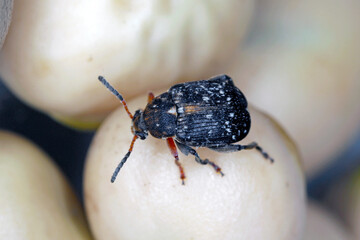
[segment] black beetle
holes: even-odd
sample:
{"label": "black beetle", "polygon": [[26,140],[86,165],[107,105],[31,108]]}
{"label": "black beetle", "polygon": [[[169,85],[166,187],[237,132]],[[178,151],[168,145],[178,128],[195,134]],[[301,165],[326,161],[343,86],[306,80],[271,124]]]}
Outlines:
{"label": "black beetle", "polygon": [[201,164],[209,164],[219,173],[223,176],[221,169],[213,162],[207,159],[201,159],[193,147],[206,147],[215,151],[222,152],[230,152],[239,151],[245,149],[255,149],[259,151],[265,159],[273,160],[257,143],[253,142],[247,145],[232,144],[241,140],[246,137],[250,129],[251,122],[250,115],[247,109],[247,100],[240,90],[235,86],[231,78],[226,75],[220,75],[209,79],[173,85],[168,91],[156,97],[151,93],[149,94],[148,103],[144,110],[137,110],[133,116],[128,109],[126,103],[121,95],[106,81],[104,77],[100,76],[98,78],[122,103],[125,109],[132,121],[132,131],[134,135],[129,150],[125,156],[121,161],[112,175],[111,182],[114,182],[118,173],[132,152],[133,146],[137,138],[144,140],[150,134],[156,138],[166,139],[171,152],[175,159],[175,163],[179,167],[182,184],[184,184],[185,176],[184,171],[180,163],[177,151],[176,146],[186,155],[191,154],[195,156],[195,160]]}

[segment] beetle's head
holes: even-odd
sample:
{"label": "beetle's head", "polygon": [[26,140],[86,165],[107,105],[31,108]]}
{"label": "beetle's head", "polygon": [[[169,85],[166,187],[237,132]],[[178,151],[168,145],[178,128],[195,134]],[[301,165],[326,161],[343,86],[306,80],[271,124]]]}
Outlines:
{"label": "beetle's head", "polygon": [[144,121],[143,114],[142,110],[137,110],[134,115],[134,116],[132,120],[133,124],[132,125],[132,130],[133,134],[137,136],[141,139],[143,140],[146,139],[146,138],[148,134],[147,128]]}

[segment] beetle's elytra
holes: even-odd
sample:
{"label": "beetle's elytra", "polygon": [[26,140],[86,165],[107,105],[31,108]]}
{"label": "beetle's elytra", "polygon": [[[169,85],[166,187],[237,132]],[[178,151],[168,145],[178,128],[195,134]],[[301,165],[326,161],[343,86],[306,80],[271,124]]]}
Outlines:
{"label": "beetle's elytra", "polygon": [[176,146],[186,155],[190,154],[194,155],[196,161],[201,164],[209,164],[219,173],[223,176],[221,169],[213,162],[207,159],[201,159],[193,147],[206,147],[215,151],[222,152],[232,152],[247,149],[255,149],[259,151],[265,159],[273,160],[257,143],[253,142],[247,145],[234,144],[246,137],[250,129],[251,121],[250,115],[247,109],[247,100],[240,90],[235,86],[231,78],[226,75],[220,75],[215,77],[205,80],[177,84],[172,87],[166,92],[156,97],[151,93],[149,94],[148,103],[144,110],[137,110],[133,116],[130,112],[122,96],[100,75],[98,79],[123,103],[125,109],[132,121],[132,125],[131,129],[134,135],[129,150],[117,167],[112,175],[111,182],[114,182],[118,173],[132,152],[133,146],[137,138],[144,140],[150,134],[156,138],[166,139],[171,152],[180,171],[180,177],[184,185],[185,175],[182,165],[180,164]]}

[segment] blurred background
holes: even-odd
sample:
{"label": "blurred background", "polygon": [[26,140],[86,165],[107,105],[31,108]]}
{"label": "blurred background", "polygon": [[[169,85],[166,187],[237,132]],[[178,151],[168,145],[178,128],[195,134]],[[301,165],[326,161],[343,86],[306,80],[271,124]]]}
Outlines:
{"label": "blurred background", "polygon": [[31,107],[25,104],[13,95],[1,81],[0,86],[0,129],[12,131],[28,138],[39,146],[56,161],[58,165],[70,181],[76,191],[78,197],[82,197],[82,181],[83,169],[87,150],[89,146],[94,133],[93,131],[81,131],[70,128],[53,120],[53,119]]}

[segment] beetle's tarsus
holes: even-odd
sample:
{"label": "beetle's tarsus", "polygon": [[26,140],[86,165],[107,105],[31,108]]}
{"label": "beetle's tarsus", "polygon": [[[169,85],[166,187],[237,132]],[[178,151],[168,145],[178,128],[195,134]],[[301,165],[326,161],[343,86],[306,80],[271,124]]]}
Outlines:
{"label": "beetle's tarsus", "polygon": [[265,159],[269,159],[271,163],[274,163],[274,159],[270,157],[268,153],[263,150],[262,147],[261,147],[255,142],[251,143],[256,146],[253,147],[260,152],[263,156]]}
{"label": "beetle's tarsus", "polygon": [[275,162],[273,158],[269,156],[270,155],[261,148],[256,142],[251,142],[251,143],[246,145],[232,144],[225,145],[217,147],[208,147],[211,149],[218,152],[234,152],[244,150],[248,150],[255,149],[260,152],[265,159],[269,159],[271,163]]}

